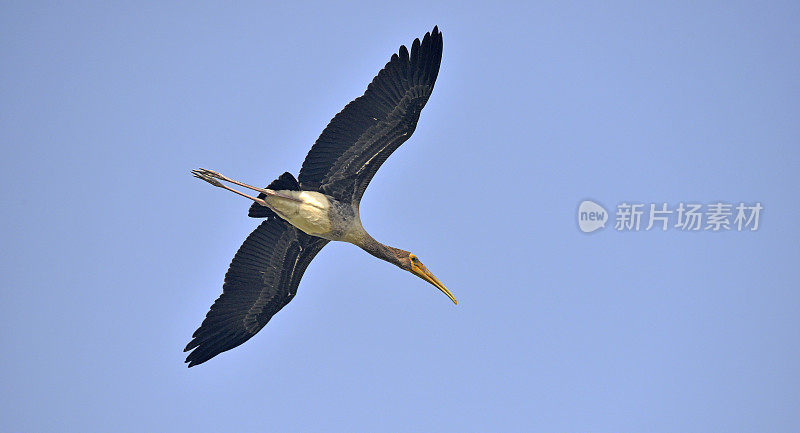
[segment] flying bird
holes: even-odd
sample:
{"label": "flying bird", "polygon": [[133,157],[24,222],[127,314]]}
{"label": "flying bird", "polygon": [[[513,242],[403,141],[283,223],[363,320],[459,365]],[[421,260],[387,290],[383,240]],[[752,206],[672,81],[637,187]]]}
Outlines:
{"label": "flying bird", "polygon": [[[421,111],[432,93],[441,62],[443,40],[437,26],[421,40],[415,38],[410,51],[403,45],[372,81],[363,95],[349,103],[330,122],[307,154],[297,179],[287,171],[265,188],[257,188],[205,169],[192,170],[193,176],[253,200],[248,216],[265,219],[246,239],[235,255],[225,276],[222,295],[216,300],[184,351],[192,351],[185,360],[189,367],[203,363],[217,355],[240,345],[259,332],[278,311],[294,298],[302,275],[311,261],[329,241],[342,241],[357,245],[370,254],[410,272],[435,286],[456,303],[454,295],[410,252],[382,244],[370,236],[361,224],[359,205],[366,188],[380,166],[415,130]],[[223,182],[259,192],[257,197],[238,191]]]}

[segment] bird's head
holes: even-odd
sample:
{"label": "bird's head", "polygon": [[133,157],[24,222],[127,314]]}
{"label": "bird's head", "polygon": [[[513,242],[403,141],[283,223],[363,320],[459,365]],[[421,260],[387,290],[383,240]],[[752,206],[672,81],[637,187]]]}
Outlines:
{"label": "bird's head", "polygon": [[453,294],[431,273],[413,253],[395,248],[395,252],[398,262],[399,267],[410,272],[431,284],[437,288],[447,296],[457,305],[457,301]]}

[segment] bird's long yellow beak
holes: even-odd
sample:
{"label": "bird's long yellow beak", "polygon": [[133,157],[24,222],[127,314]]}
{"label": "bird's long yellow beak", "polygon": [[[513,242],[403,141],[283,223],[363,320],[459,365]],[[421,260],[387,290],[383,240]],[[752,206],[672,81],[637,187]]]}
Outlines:
{"label": "bird's long yellow beak", "polygon": [[438,289],[452,300],[453,303],[457,305],[457,301],[453,294],[421,263],[412,263],[411,272],[424,280],[438,288]]}

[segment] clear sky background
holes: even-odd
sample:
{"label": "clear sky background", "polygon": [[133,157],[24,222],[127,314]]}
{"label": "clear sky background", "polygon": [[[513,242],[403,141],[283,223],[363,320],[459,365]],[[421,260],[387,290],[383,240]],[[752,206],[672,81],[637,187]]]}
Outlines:
{"label": "clear sky background", "polygon": [[[283,431],[559,431],[570,432],[671,431],[800,432],[800,80],[800,5],[796,2],[455,3],[387,2],[296,4],[175,2],[24,2],[0,3],[0,178],[2,182],[0,328],[0,431]],[[296,174],[310,146],[333,115],[362,92],[391,54],[438,24],[444,33],[444,55],[437,85],[413,137],[382,166],[361,204],[364,224],[376,239],[415,252],[460,300],[458,306],[423,281],[346,244],[329,244],[309,267],[295,299],[249,342],[196,368],[186,369],[182,350],[216,297],[233,253],[259,222],[245,216],[249,203],[190,177],[191,168],[207,167],[251,183],[265,184],[286,170]],[[586,198],[612,209],[620,202],[761,202],[764,207],[757,232],[614,231],[612,227],[587,235],[577,229],[576,208]]]}

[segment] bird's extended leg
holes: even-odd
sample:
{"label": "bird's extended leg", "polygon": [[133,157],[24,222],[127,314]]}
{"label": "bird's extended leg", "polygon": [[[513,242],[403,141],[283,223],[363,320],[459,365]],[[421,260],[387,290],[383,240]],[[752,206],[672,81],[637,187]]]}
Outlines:
{"label": "bird's extended leg", "polygon": [[221,183],[220,180],[232,183],[264,194],[283,198],[289,200],[296,201],[300,201],[300,200],[277,192],[269,189],[258,188],[229,178],[217,172],[210,170],[201,168],[190,172],[194,175],[193,176],[203,180],[217,187],[225,189],[252,200],[264,206],[268,206],[266,202],[259,198],[251,196],[236,190]]}
{"label": "bird's extended leg", "polygon": [[193,170],[193,174],[196,172],[209,177],[228,182],[262,193],[268,194],[268,191],[271,191],[249,185],[235,180],[227,177],[217,172],[207,169],[201,168],[197,170]]}
{"label": "bird's extended leg", "polygon": [[237,194],[245,197],[263,206],[267,206],[266,202],[260,198],[254,197],[236,190],[223,184],[218,180],[207,175],[203,173],[198,170],[194,170],[190,173],[192,173],[194,177],[198,178],[207,182],[214,186],[222,188],[228,190]]}

